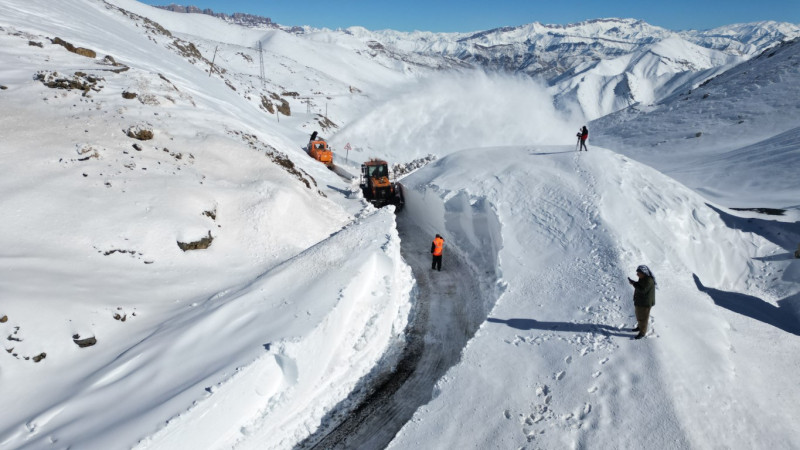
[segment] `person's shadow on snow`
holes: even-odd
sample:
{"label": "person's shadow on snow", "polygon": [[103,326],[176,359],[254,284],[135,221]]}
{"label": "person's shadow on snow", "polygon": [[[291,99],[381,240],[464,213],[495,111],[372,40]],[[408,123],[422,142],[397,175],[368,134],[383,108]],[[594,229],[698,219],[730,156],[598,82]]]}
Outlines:
{"label": "person's shadow on snow", "polygon": [[505,320],[491,317],[486,320],[493,323],[504,323],[510,327],[522,330],[531,330],[536,329],[563,332],[586,333],[600,333],[606,335],[613,336],[630,337],[630,333],[623,333],[620,328],[601,324],[583,323],[555,322],[547,322],[530,319],[513,318]]}
{"label": "person's shadow on snow", "polygon": [[797,309],[800,304],[800,294],[778,301],[779,306],[775,306],[757,297],[733,292],[728,292],[704,286],[697,275],[693,274],[694,281],[698,289],[711,297],[715,304],[734,312],[768,324],[792,334],[800,335],[800,326],[797,315]]}

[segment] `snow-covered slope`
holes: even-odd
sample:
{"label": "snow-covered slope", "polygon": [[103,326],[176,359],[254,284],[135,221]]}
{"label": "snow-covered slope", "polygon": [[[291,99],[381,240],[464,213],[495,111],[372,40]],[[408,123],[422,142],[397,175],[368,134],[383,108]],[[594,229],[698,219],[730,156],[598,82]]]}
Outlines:
{"label": "snow-covered slope", "polygon": [[[466,260],[482,260],[493,243],[502,242],[497,271],[502,274],[504,294],[464,353],[462,361],[439,382],[432,402],[419,410],[389,448],[572,448],[576,447],[619,448],[634,446],[645,432],[653,448],[758,447],[790,448],[798,436],[792,419],[799,409],[791,388],[799,359],[792,356],[800,344],[797,316],[797,265],[784,258],[786,249],[753,232],[745,232],[725,224],[731,217],[706,204],[706,200],[658,172],[598,147],[583,155],[568,147],[533,146],[518,148],[478,149],[451,155],[404,180],[414,190],[413,203],[431,205],[420,217],[452,240]],[[632,340],[635,323],[627,277],[643,262],[653,268],[659,287],[652,315],[654,333],[647,343]],[[461,242],[459,230],[476,221],[468,219],[479,209],[492,209],[500,221],[500,229],[484,229],[483,246]],[[800,239],[789,223],[780,229]],[[773,281],[785,270],[782,283]]]}
{"label": "snow-covered slope", "polygon": [[800,163],[800,144],[797,139],[800,114],[800,40],[785,43],[754,58],[689,91],[680,92],[651,107],[633,107],[592,122],[593,142],[610,147],[655,166],[708,196],[730,206],[784,208],[798,205],[798,199],[795,194],[795,166]]}
{"label": "snow-covered slope", "polygon": [[[346,33],[242,29],[206,16],[171,13],[127,0],[9,0],[0,16],[0,123],[0,207],[4,213],[0,245],[0,327],[6,352],[0,352],[0,397],[11,406],[0,413],[0,447],[12,449],[70,448],[292,448],[318,430],[335,428],[378,377],[390,377],[407,338],[403,327],[416,316],[420,292],[432,294],[431,310],[458,311],[450,324],[460,332],[464,322],[483,323],[455,366],[436,385],[433,396],[391,444],[396,448],[626,446],[645,431],[662,447],[786,448],[799,437],[791,419],[799,412],[793,389],[797,365],[800,268],[790,255],[799,240],[797,208],[773,219],[754,212],[734,212],[659,172],[682,166],[667,158],[640,164],[647,157],[620,141],[623,155],[591,145],[589,153],[574,152],[574,131],[580,123],[555,103],[543,85],[521,75],[438,73],[430,69],[460,66],[428,55],[412,61],[396,58],[406,52]],[[309,158],[301,148],[314,129],[331,137],[338,165],[350,170],[372,155],[403,163],[433,153],[439,160],[404,179],[408,201],[400,221],[391,209],[376,210],[362,199],[356,186]],[[774,168],[770,158],[780,157],[790,169],[796,158],[796,124],[735,147],[711,132],[712,145],[693,148],[700,169],[719,174],[751,162]],[[705,86],[753,88],[738,105],[752,108],[760,123],[783,120],[768,86],[794,82],[792,46],[751,61],[765,81],[757,91],[752,79],[720,76]],[[649,263],[660,281],[651,336],[632,342],[631,291],[625,280],[639,263]],[[799,189],[787,183],[779,192],[741,173],[715,184],[720,200],[746,182],[764,204],[782,204]],[[720,55],[672,40],[655,39],[645,45],[659,55],[690,61]],[[427,244],[437,231],[447,238],[444,272],[430,273]],[[725,120],[726,103],[717,109],[694,108],[683,120],[710,124]],[[636,68],[645,78],[673,70],[663,59],[642,60]],[[604,20],[583,25],[613,42],[614,32]],[[670,141],[679,126],[655,130],[654,139]],[[442,347],[436,330],[423,342],[427,352]],[[262,78],[256,43],[262,43],[265,74]],[[416,286],[411,274],[422,272],[425,286]],[[407,398],[429,398],[430,389]],[[403,422],[381,424],[396,431]],[[784,103],[796,109],[796,95]]]}
{"label": "snow-covered slope", "polygon": [[595,119],[638,103],[647,105],[665,97],[688,84],[699,83],[716,74],[723,72],[735,64],[741,62],[740,58],[714,50],[703,48],[676,37],[671,37],[645,47],[640,51],[611,59],[606,59],[580,65],[553,80],[553,91],[559,104],[578,109],[588,119]]}
{"label": "snow-covered slope", "polygon": [[[153,434],[173,420],[202,440],[192,447],[228,446],[242,439],[244,426],[253,437],[265,432],[276,445],[301,437],[393,348],[401,343],[413,282],[401,257],[392,213],[363,211],[361,202],[343,197],[349,185],[310,158],[300,148],[319,116],[301,109],[278,120],[264,108],[260,97],[302,104],[279,90],[343,89],[361,79],[375,79],[374,87],[405,75],[342,50],[342,60],[354,62],[329,75],[307,69],[327,47],[275,31],[264,36],[266,64],[283,69],[271,71],[266,88],[245,73],[259,68],[242,56],[258,38],[253,32],[202,16],[171,15],[131,1],[71,0],[57,3],[21,1],[6,2],[0,22],[0,99],[6,112],[0,119],[1,200],[5,224],[2,235],[0,329],[6,343],[0,359],[0,397],[15,405],[0,416],[0,448],[129,448],[151,434],[143,446],[174,446],[171,431]],[[209,33],[204,41],[177,34],[180,30]],[[208,72],[215,45],[220,47],[212,76]],[[152,132],[152,139],[129,137],[128,132]],[[218,417],[216,408],[237,411],[233,416]],[[304,64],[280,55],[279,51],[299,55]],[[153,13],[162,24],[133,11]],[[66,47],[88,49],[77,55]]]}
{"label": "snow-covered slope", "polygon": [[700,46],[724,51],[728,53],[755,56],[783,41],[793,40],[798,37],[798,24],[770,21],[763,21],[751,23],[734,24],[703,31],[690,31],[680,32],[682,36]]}
{"label": "snow-covered slope", "polygon": [[[432,402],[420,409],[389,448],[497,448],[624,447],[649,431],[654,448],[723,446],[727,448],[789,448],[798,437],[791,418],[798,412],[792,389],[800,333],[797,290],[798,268],[786,251],[800,237],[795,224],[734,217],[656,171],[597,147],[583,155],[567,147],[534,146],[518,148],[479,149],[455,153],[406,178],[409,213],[431,233],[438,231],[449,237],[445,270],[454,267],[456,258],[482,265],[488,259],[504,293],[456,366],[438,382]],[[658,271],[657,305],[653,312],[653,332],[646,347],[633,340],[631,295],[625,279],[643,261]]]}

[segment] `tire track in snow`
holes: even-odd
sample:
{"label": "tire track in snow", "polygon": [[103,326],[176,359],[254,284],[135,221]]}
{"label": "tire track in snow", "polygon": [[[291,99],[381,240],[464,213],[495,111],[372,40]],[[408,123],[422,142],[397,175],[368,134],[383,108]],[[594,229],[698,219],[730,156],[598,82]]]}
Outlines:
{"label": "tire track in snow", "polygon": [[386,369],[383,373],[371,376],[358,387],[352,395],[326,417],[320,430],[296,446],[296,449],[385,448],[418,408],[431,400],[436,382],[460,359],[462,349],[485,319],[484,300],[478,275],[462,260],[452,243],[448,243],[448,249],[445,253],[441,272],[431,270],[430,236],[419,228],[408,215],[402,214],[397,217],[398,230],[401,238],[403,259],[411,266],[417,284],[414,315],[406,331],[407,343],[394,370]]}

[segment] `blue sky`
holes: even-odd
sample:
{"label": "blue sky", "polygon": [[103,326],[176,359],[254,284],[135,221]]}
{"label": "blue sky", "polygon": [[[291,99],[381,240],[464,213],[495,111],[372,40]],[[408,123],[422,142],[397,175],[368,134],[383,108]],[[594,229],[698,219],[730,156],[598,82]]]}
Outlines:
{"label": "blue sky", "polygon": [[314,27],[341,28],[357,25],[373,30],[390,29],[404,31],[467,32],[537,22],[548,24],[567,24],[589,19],[613,17],[641,19],[651,24],[674,30],[697,29],[702,30],[728,24],[771,20],[800,24],[800,0],[732,0],[726,1],[694,0],[653,1],[639,0],[478,0],[446,1],[426,0],[377,1],[355,0],[232,0],[187,0],[183,3],[166,0],[139,0],[152,5],[165,5],[171,3],[196,6],[226,13],[242,12],[265,16],[282,25],[310,25]]}

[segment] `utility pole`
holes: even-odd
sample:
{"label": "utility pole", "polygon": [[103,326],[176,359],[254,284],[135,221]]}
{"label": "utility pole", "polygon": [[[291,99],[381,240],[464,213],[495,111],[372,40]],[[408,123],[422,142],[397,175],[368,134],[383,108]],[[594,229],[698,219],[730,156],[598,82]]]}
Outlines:
{"label": "utility pole", "polygon": [[311,109],[311,97],[298,97],[301,101],[302,102],[306,103],[307,107],[307,114],[310,113]]}
{"label": "utility pole", "polygon": [[214,70],[214,66],[215,58],[217,52],[218,46],[215,46],[215,49],[214,54],[212,58],[211,67],[209,73],[209,78]]}
{"label": "utility pole", "polygon": [[259,39],[258,44],[259,59],[260,69],[260,75],[262,87],[262,89],[265,88],[265,72],[263,58],[263,50],[261,41]]}

